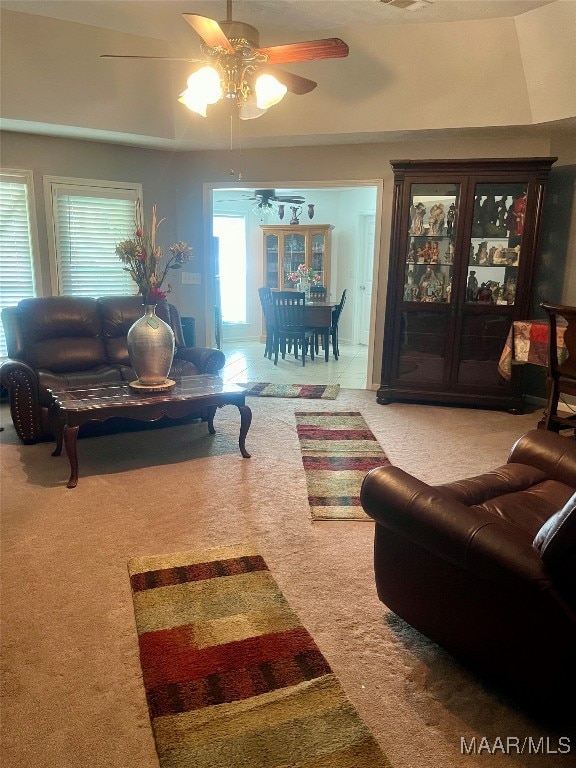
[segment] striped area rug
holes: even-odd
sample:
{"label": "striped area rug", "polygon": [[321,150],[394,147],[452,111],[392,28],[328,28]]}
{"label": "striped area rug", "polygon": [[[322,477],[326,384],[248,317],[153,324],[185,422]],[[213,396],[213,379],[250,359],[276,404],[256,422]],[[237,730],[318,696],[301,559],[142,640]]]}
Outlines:
{"label": "striped area rug", "polygon": [[337,398],[340,388],[340,384],[318,385],[290,384],[263,382],[249,382],[245,384],[241,383],[238,385],[247,388],[246,394],[252,396],[267,397],[290,398],[317,399],[325,399],[332,400]]}
{"label": "striped area rug", "polygon": [[360,413],[355,411],[328,411],[308,412],[296,411],[295,414],[303,464],[306,475],[309,504],[313,520],[333,520],[337,519],[373,521],[364,512],[360,503],[360,487],[367,472],[378,466],[391,464]]}
{"label": "striped area rug", "polygon": [[343,768],[392,768],[390,763],[348,699],[315,643],[288,604],[261,556],[250,546],[239,545],[217,549],[132,559],[128,564],[137,626],[144,685],[161,768]]}

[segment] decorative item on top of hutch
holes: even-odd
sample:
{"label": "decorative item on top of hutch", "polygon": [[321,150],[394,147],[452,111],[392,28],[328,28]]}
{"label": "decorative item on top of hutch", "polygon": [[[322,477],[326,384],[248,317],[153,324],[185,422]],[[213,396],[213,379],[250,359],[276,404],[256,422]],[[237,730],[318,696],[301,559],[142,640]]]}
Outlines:
{"label": "decorative item on top of hutch", "polygon": [[381,384],[377,393],[377,402],[411,401],[510,409],[511,413],[522,411],[523,400],[514,380],[507,382],[498,374],[498,364],[512,321],[529,317],[545,186],[555,157],[502,159],[391,161],[395,179]]}
{"label": "decorative item on top of hutch", "polygon": [[329,224],[307,225],[260,225],[263,231],[264,243],[264,283],[268,288],[284,290],[296,287],[296,283],[290,279],[290,275],[296,272],[299,265],[304,264],[306,269],[311,268],[319,278],[319,284],[328,287],[330,279],[330,255],[331,233],[335,226]]}

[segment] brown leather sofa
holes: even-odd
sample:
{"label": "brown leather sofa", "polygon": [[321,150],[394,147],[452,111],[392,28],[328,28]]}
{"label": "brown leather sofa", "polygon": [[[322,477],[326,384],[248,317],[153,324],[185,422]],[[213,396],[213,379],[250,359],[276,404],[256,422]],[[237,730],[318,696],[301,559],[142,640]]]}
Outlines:
{"label": "brown leather sofa", "polygon": [[396,614],[500,688],[519,696],[528,704],[549,708],[573,699],[576,681],[576,440],[545,430],[532,430],[515,442],[506,464],[483,475],[432,487],[394,466],[376,468],[366,476],[361,491],[361,506],[375,520],[374,567],[378,597]]}
{"label": "brown leather sofa", "polygon": [[[111,296],[99,298],[65,297],[26,298],[16,306],[2,309],[2,320],[7,340],[8,356],[0,368],[0,383],[8,392],[12,419],[19,437],[26,445],[53,438],[48,413],[50,400],[49,389],[90,387],[112,382],[133,380],[137,377],[130,366],[126,338],[129,328],[144,313],[140,296]],[[184,375],[217,374],[225,364],[225,355],[218,349],[185,346],[180,318],[176,307],[164,301],[157,305],[157,314],[173,328],[176,349],[170,377],[177,378]]]}

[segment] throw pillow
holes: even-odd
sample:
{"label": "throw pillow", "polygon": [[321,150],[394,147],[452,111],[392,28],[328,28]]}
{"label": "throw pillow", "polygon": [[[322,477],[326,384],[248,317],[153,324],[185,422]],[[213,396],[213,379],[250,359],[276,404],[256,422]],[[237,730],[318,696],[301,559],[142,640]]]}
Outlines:
{"label": "throw pillow", "polygon": [[[568,500],[564,507],[547,520],[538,532],[533,542],[533,546],[540,551],[542,559],[551,570],[565,571],[566,567],[570,571],[576,560],[576,492]],[[572,574],[572,578],[576,578],[576,574]]]}

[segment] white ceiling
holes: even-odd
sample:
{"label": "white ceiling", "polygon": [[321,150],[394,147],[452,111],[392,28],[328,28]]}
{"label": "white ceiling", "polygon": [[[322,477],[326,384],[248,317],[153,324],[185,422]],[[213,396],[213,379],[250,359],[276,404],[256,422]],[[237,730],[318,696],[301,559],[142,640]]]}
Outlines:
{"label": "white ceiling", "polygon": [[[256,26],[261,31],[261,45],[271,45],[274,41],[270,39],[273,32],[292,30],[322,37],[324,30],[358,26],[371,26],[481,20],[493,18],[515,17],[555,1],[551,0],[430,0],[431,4],[420,10],[408,11],[389,6],[379,0],[330,0],[329,4],[323,0],[234,0],[232,7],[233,18]],[[226,0],[91,0],[0,0],[0,8],[86,24],[169,41],[190,40],[195,35],[181,18],[181,13],[194,13],[221,20],[226,18]]]}

